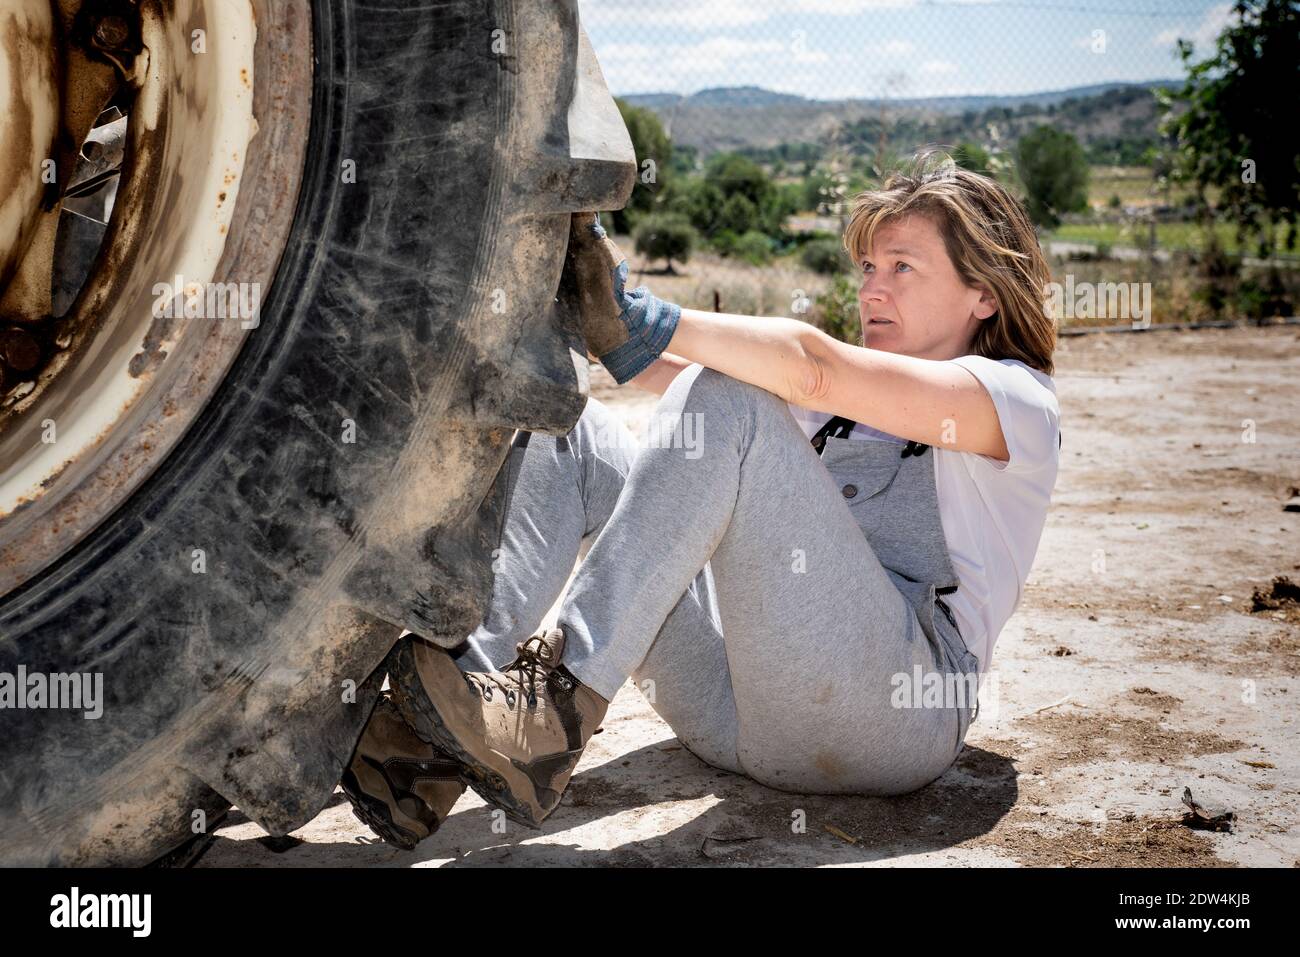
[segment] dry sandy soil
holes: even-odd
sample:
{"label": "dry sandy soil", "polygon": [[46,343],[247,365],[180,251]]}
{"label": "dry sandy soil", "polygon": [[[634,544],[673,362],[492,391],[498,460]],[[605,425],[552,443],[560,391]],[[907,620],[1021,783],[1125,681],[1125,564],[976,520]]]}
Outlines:
{"label": "dry sandy soil", "polygon": [[[469,791],[439,833],[409,854],[381,844],[355,819],[340,792],[317,818],[289,838],[270,839],[234,811],[198,866],[659,865],[956,865],[1169,866],[1300,865],[1300,607],[1252,610],[1252,593],[1280,575],[1300,582],[1299,513],[1283,510],[1300,478],[1300,329],[1294,327],[1086,336],[1062,340],[1057,380],[1063,415],[1063,459],[1053,507],[1022,603],[999,638],[986,700],[960,759],[940,780],[914,794],[894,799],[802,796],[783,793],[707,766],[683,749],[633,686],[625,686],[586,753],[561,806],[538,832],[498,827],[478,797]],[[1200,801],[1233,809],[1238,819],[1231,834],[1193,829],[1182,824],[1184,787]],[[606,384],[592,387],[639,428],[656,397]]]}

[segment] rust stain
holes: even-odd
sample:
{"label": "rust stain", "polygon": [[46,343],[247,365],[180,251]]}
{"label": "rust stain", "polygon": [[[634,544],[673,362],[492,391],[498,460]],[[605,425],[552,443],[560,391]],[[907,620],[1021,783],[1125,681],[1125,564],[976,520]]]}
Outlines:
{"label": "rust stain", "polygon": [[816,768],[829,780],[838,780],[844,776],[845,770],[843,765],[835,756],[819,750],[814,756],[813,762]]}

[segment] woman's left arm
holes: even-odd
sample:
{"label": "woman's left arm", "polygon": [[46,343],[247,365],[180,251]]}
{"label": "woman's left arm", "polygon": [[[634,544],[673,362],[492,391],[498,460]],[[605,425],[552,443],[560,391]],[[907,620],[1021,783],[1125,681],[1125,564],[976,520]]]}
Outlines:
{"label": "woman's left arm", "polygon": [[796,406],[845,417],[896,436],[950,450],[972,452],[1006,462],[1009,455],[994,401],[975,375],[958,364],[874,350],[841,342],[805,322],[787,318],[760,318],[683,309],[667,351],[770,391]]}

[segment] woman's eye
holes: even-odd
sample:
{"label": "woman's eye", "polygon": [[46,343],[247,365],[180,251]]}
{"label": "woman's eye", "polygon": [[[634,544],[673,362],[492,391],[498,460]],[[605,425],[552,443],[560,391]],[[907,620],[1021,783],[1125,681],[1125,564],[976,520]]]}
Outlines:
{"label": "woman's eye", "polygon": [[864,272],[871,272],[874,268],[873,264],[869,262],[864,262],[862,267]]}
{"label": "woman's eye", "polygon": [[911,266],[905,263],[899,262],[896,268],[900,271],[904,270],[911,271]]}

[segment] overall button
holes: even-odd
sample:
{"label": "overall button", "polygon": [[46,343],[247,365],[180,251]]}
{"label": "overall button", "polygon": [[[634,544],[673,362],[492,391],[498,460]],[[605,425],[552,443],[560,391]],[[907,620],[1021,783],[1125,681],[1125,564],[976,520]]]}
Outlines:
{"label": "overall button", "polygon": [[842,493],[845,498],[854,498],[858,493],[858,489],[856,485],[852,484],[845,484],[842,489]]}

